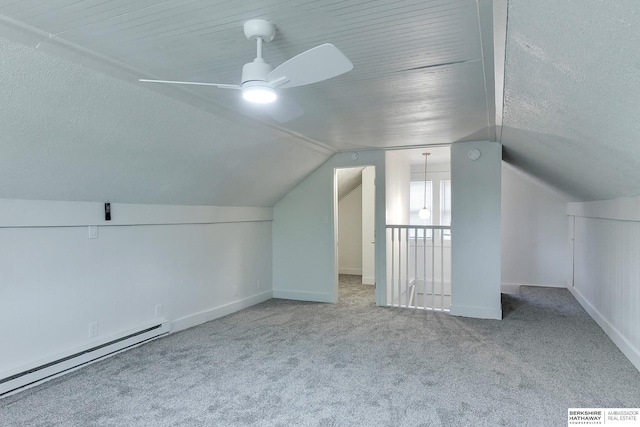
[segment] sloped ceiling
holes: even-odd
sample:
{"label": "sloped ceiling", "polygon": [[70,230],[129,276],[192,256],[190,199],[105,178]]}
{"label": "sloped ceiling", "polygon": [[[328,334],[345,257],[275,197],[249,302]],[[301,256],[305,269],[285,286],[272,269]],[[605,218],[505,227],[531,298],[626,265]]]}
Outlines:
{"label": "sloped ceiling", "polygon": [[[0,83],[4,89],[0,107],[0,127],[3,133],[0,161],[0,197],[149,203],[271,206],[334,152],[357,149],[401,147],[495,138],[491,0],[315,1],[284,2],[275,0],[246,2],[178,0],[56,0],[13,0],[0,3]],[[265,58],[274,66],[305,50],[325,42],[334,43],[354,62],[354,70],[340,77],[306,87],[288,89],[284,94],[304,107],[305,116],[281,125],[260,111],[242,104],[236,92],[207,88],[146,86],[136,81],[141,77],[238,83],[242,65],[255,57],[255,44],[243,38],[242,23],[253,18],[269,19],[277,25],[277,38],[264,49]]]}
{"label": "sloped ceiling", "polygon": [[339,201],[341,200],[355,189],[362,184],[362,173],[363,167],[359,167],[355,168],[343,168],[337,170],[337,197]]}
{"label": "sloped ceiling", "polygon": [[506,53],[503,126],[500,140],[504,144],[506,160],[582,200],[610,199],[640,194],[640,10],[637,0],[596,1],[566,0],[509,0]]}

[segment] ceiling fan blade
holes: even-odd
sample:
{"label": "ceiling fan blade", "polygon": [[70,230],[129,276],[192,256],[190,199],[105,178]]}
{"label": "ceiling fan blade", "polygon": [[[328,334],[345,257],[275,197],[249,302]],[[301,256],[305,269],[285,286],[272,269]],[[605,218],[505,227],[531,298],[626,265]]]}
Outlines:
{"label": "ceiling fan blade", "polygon": [[224,89],[241,89],[241,86],[237,85],[222,84],[199,82],[177,81],[158,80],[139,79],[140,82],[159,83],[168,84],[191,85],[208,86],[212,86]]}
{"label": "ceiling fan blade", "polygon": [[288,60],[270,72],[267,77],[270,82],[285,78],[288,81],[277,86],[280,88],[295,87],[314,83],[335,77],[353,69],[353,65],[347,57],[337,48],[333,45],[327,43],[308,50]]}
{"label": "ceiling fan blade", "polygon": [[301,106],[296,102],[289,98],[283,97],[282,96],[274,103],[269,105],[266,110],[267,114],[280,123],[285,123],[295,119],[303,115],[304,112]]}

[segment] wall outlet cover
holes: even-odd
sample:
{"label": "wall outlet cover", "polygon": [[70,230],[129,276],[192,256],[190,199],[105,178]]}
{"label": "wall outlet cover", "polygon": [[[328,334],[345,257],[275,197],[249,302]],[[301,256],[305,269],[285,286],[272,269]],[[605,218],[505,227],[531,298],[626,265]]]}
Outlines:
{"label": "wall outlet cover", "polygon": [[89,325],[89,338],[92,338],[97,336],[98,334],[98,322],[91,322]]}

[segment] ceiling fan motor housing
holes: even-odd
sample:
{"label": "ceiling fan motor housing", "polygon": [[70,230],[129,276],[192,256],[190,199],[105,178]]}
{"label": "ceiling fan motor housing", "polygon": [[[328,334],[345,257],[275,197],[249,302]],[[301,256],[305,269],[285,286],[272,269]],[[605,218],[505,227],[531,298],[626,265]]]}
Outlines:
{"label": "ceiling fan motor housing", "polygon": [[258,59],[253,62],[248,63],[243,66],[242,75],[242,86],[249,82],[261,82],[267,85],[268,81],[267,75],[272,71],[272,67],[268,64],[261,60]]}
{"label": "ceiling fan motor housing", "polygon": [[251,20],[244,23],[244,33],[246,38],[250,40],[253,38],[261,37],[264,41],[268,42],[272,41],[275,36],[276,32],[275,26],[271,23],[265,20],[254,19],[256,20]]}

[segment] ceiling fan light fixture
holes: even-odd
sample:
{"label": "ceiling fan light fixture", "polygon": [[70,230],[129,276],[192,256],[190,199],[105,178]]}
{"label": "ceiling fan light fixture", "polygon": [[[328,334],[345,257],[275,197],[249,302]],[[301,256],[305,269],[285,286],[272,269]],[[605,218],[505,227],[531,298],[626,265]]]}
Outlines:
{"label": "ceiling fan light fixture", "polygon": [[[247,102],[259,104],[269,104],[275,102],[279,97],[279,90],[295,87],[303,86],[330,79],[345,73],[353,69],[353,64],[338,48],[328,42],[307,50],[287,60],[274,69],[263,58],[263,44],[272,41],[276,34],[276,27],[270,22],[258,19],[245,22],[244,27],[244,33],[247,38],[256,41],[256,56],[253,61],[245,64],[242,69],[240,84],[230,84],[190,81],[138,79],[142,82],[216,87],[221,89],[240,90],[244,98]],[[299,117],[303,114],[302,108],[292,101],[282,103],[275,108],[264,108],[263,110],[278,122],[284,123]]]}
{"label": "ceiling fan light fixture", "polygon": [[243,87],[242,91],[243,97],[246,101],[254,103],[262,104],[266,104],[274,102],[277,98],[277,92],[272,88],[267,86],[257,85]]}
{"label": "ceiling fan light fixture", "polygon": [[424,202],[423,207],[418,213],[419,218],[426,221],[431,218],[431,214],[430,210],[426,207],[427,195],[427,160],[430,155],[429,151],[422,154],[425,156],[424,179]]}
{"label": "ceiling fan light fixture", "polygon": [[418,215],[420,219],[427,220],[431,217],[431,213],[429,209],[425,207],[424,207],[419,211]]}

